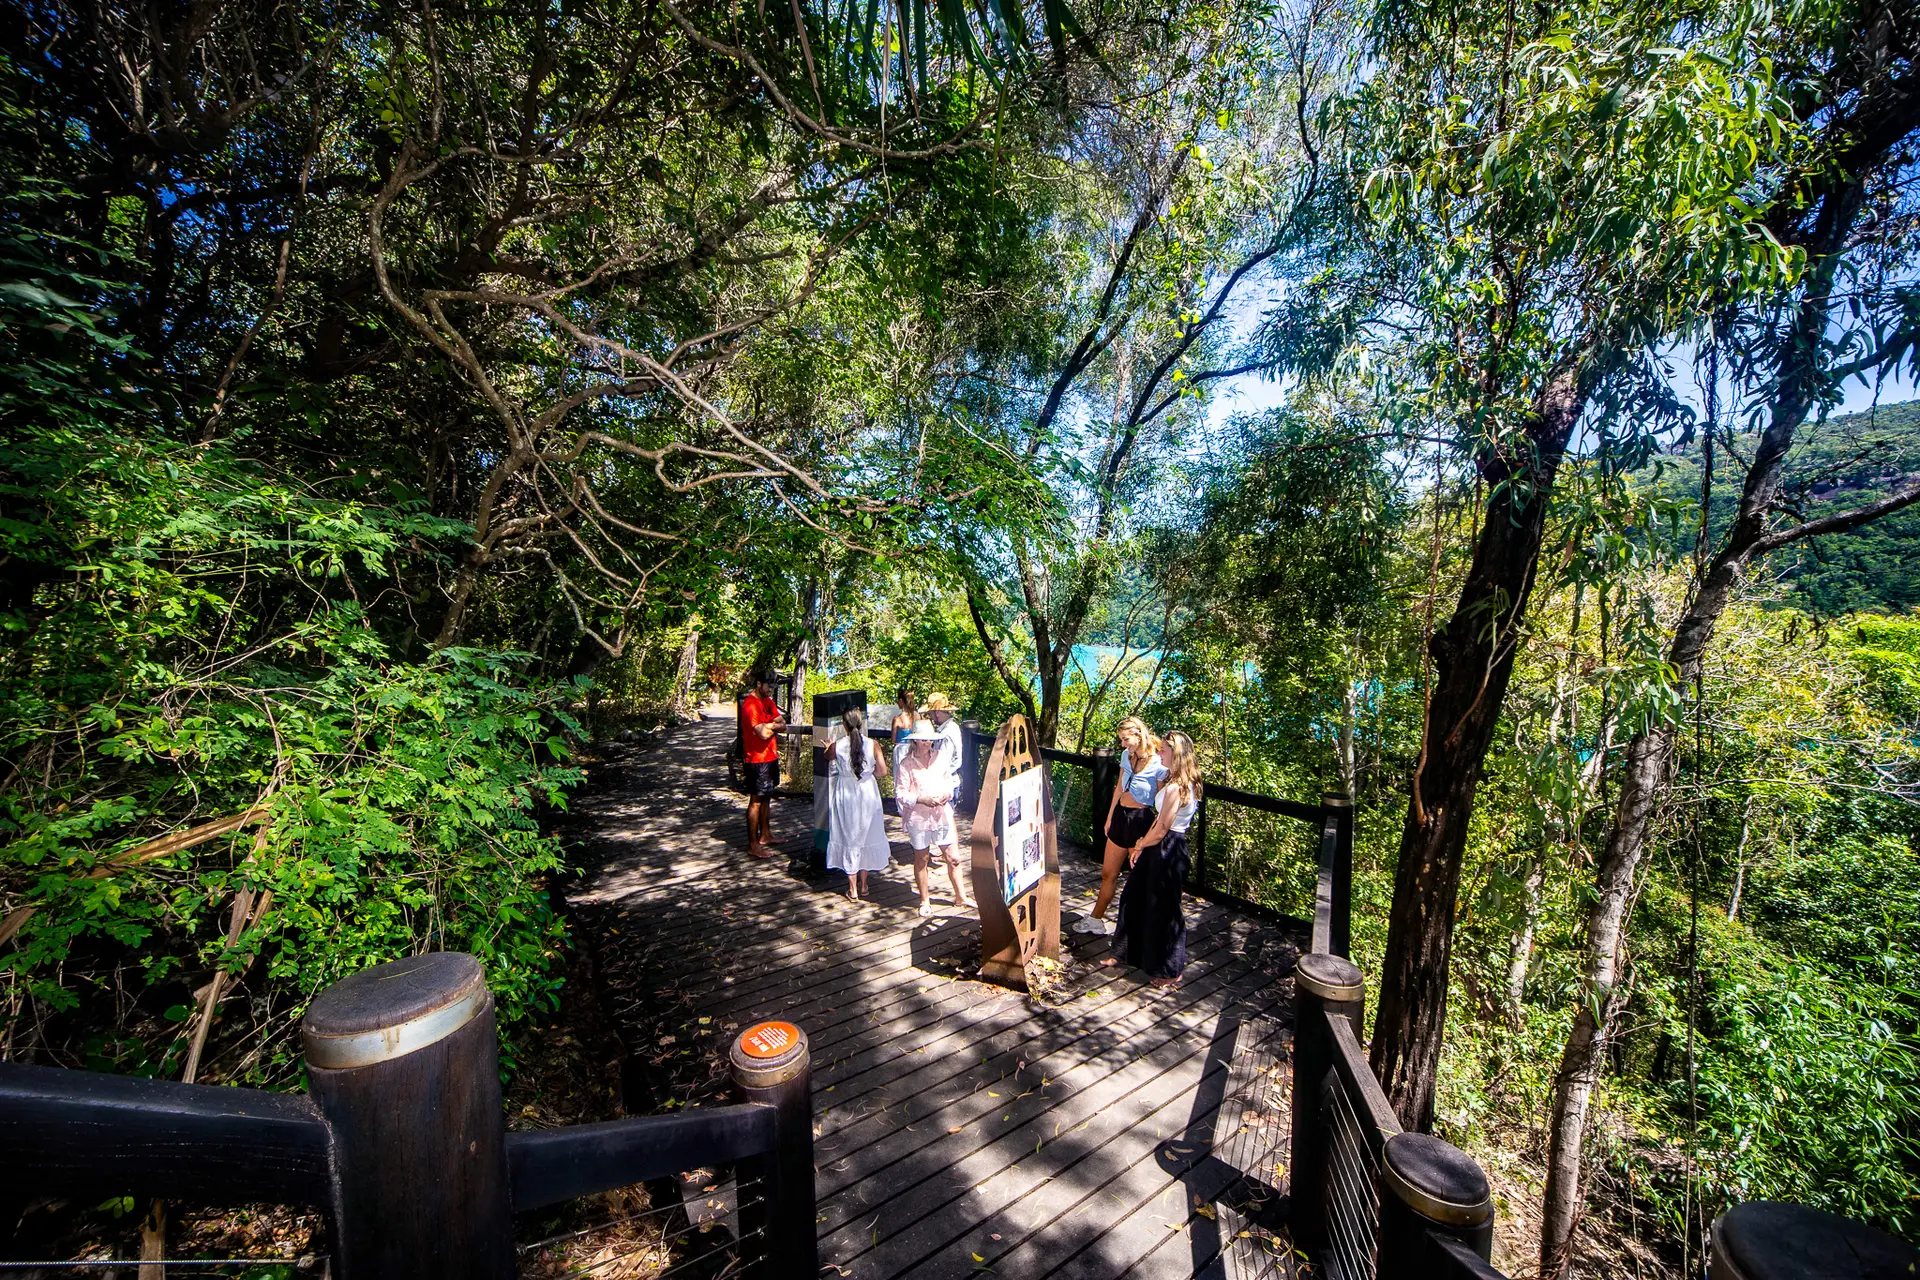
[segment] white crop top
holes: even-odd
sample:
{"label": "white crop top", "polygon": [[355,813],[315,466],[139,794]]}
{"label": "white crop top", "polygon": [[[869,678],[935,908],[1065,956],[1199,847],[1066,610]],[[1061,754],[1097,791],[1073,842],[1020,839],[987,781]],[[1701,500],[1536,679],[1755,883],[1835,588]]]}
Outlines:
{"label": "white crop top", "polygon": [[[1178,811],[1173,813],[1169,821],[1169,829],[1171,833],[1185,834],[1197,810],[1199,792],[1196,786],[1194,798],[1179,807]],[[1159,814],[1165,815],[1173,805],[1177,792],[1176,788],[1163,785],[1155,798],[1154,807]]]}

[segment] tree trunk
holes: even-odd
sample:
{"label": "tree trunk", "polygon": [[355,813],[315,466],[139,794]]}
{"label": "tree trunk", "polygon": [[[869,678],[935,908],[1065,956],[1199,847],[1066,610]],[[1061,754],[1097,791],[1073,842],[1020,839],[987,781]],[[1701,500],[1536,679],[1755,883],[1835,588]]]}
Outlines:
{"label": "tree trunk", "polygon": [[1430,642],[1435,673],[1398,861],[1370,1061],[1405,1127],[1422,1132],[1430,1131],[1445,1018],[1452,936],[1462,860],[1476,789],[1512,672],[1522,620],[1534,580],[1552,488],[1572,430],[1602,369],[1585,344],[1565,358],[1535,401],[1534,415],[1513,457],[1483,456],[1481,469],[1489,494],[1471,562],[1454,614]]}
{"label": "tree trunk", "polygon": [[481,553],[476,549],[462,563],[456,574],[443,622],[432,646],[436,650],[457,646],[463,637],[467,610],[478,581],[482,567]]}
{"label": "tree trunk", "polygon": [[1341,712],[1337,740],[1337,769],[1340,788],[1350,798],[1357,794],[1357,768],[1355,750],[1355,729],[1357,713],[1357,696],[1354,677],[1356,673],[1350,669],[1346,673],[1341,702]]}
{"label": "tree trunk", "polygon": [[682,647],[676,673],[671,712],[676,719],[693,719],[696,714],[693,701],[693,691],[698,669],[698,648],[701,634],[697,627],[690,629],[686,640]]}
{"label": "tree trunk", "polygon": [[806,708],[806,695],[808,679],[817,651],[825,649],[823,643],[816,647],[815,633],[818,629],[818,619],[822,612],[818,579],[809,577],[802,589],[800,604],[805,629],[795,647],[793,663],[793,677],[791,689],[791,708],[796,709]]}
{"label": "tree trunk", "polygon": [[1059,726],[1061,699],[1067,663],[1048,659],[1041,661],[1040,686],[1040,714],[1036,729],[1040,745],[1050,747],[1055,745]]}
{"label": "tree trunk", "polygon": [[[1550,1279],[1565,1268],[1580,1205],[1585,1133],[1592,1092],[1619,1007],[1616,986],[1633,884],[1646,847],[1650,822],[1662,793],[1677,726],[1667,723],[1636,735],[1628,744],[1619,795],[1596,875],[1595,896],[1589,911],[1584,979],[1576,1018],[1557,1073],[1550,1128],[1541,1242],[1541,1275]],[[1809,257],[1814,261],[1793,324],[1776,360],[1776,391],[1770,419],[1748,469],[1733,528],[1705,570],[1676,623],[1666,656],[1682,687],[1696,685],[1719,622],[1752,563],[1781,542],[1769,539],[1767,527],[1794,438],[1827,382],[1821,349],[1829,321],[1832,282],[1850,229],[1862,204],[1860,182],[1850,179],[1824,192]]]}
{"label": "tree trunk", "polygon": [[1618,1001],[1616,986],[1625,931],[1624,923],[1647,827],[1657,802],[1672,741],[1671,728],[1637,736],[1629,742],[1613,824],[1596,875],[1595,895],[1588,914],[1585,987],[1559,1068],[1549,1125],[1548,1176],[1544,1194],[1541,1275],[1557,1276],[1565,1264],[1580,1201],[1581,1165],[1585,1124]]}
{"label": "tree trunk", "polygon": [[1741,824],[1735,854],[1736,872],[1727,910],[1727,918],[1730,922],[1736,919],[1742,896],[1747,865],[1746,854],[1750,833],[1753,797],[1749,795],[1743,803]]}
{"label": "tree trunk", "polygon": [[1520,1022],[1526,982],[1538,919],[1540,896],[1543,885],[1547,853],[1543,849],[1530,862],[1522,880],[1523,891],[1522,922],[1512,941],[1506,980],[1506,1013],[1510,1024],[1518,1028]]}

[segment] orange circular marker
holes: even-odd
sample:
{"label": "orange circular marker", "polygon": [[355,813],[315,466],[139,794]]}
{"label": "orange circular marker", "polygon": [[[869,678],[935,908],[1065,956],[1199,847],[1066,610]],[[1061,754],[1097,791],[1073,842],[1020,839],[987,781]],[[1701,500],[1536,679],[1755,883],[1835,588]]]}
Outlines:
{"label": "orange circular marker", "polygon": [[780,1021],[770,1021],[755,1026],[742,1035],[739,1042],[741,1048],[747,1056],[757,1059],[767,1059],[776,1057],[788,1051],[799,1042],[801,1033],[795,1025]]}

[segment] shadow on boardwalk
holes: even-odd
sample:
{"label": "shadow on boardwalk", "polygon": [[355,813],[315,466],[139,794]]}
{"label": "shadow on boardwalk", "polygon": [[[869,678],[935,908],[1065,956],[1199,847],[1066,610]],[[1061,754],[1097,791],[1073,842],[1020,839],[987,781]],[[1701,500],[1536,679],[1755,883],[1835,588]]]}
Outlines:
{"label": "shadow on boardwalk", "polygon": [[[1153,990],[1138,972],[1097,966],[1105,940],[1070,934],[1075,953],[1063,995],[1049,1005],[959,975],[977,955],[977,930],[970,916],[917,917],[907,850],[900,841],[871,903],[848,903],[840,875],[812,883],[743,854],[743,802],[729,790],[721,754],[734,727],[729,722],[687,726],[619,756],[576,803],[572,829],[585,874],[569,897],[629,1054],[628,1098],[636,1108],[657,1110],[723,1098],[726,1042],[741,1026],[775,1016],[805,1027],[812,1045],[822,1274],[861,1277],[1191,1276],[1282,1275],[1286,1130],[1291,967],[1302,937],[1189,898],[1192,962],[1179,989]],[[1078,852],[1065,853],[1063,897],[1070,915],[1088,906],[1098,869]],[[811,819],[806,803],[776,801],[775,833],[804,851]]]}

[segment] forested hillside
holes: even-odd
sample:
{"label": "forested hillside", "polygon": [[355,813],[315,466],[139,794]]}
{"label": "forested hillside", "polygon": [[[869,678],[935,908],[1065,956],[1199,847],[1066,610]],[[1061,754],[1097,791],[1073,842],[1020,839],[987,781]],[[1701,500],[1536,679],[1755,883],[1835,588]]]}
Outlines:
{"label": "forested hillside", "polygon": [[[570,861],[557,824],[596,741],[677,718],[765,662],[809,688],[944,691],[988,725],[1019,711],[1047,745],[1102,745],[1128,713],[1193,735],[1205,778],[1293,798],[1344,789],[1357,805],[1356,958],[1367,968],[1370,1063],[1404,1125],[1465,1144],[1495,1172],[1507,1269],[1534,1276],[1697,1275],[1713,1214],[1745,1198],[1800,1199],[1913,1235],[1920,1177],[1920,404],[1838,417],[1849,384],[1916,372],[1920,15],[1907,0],[1787,4],[1349,0],[711,5],[94,4],[33,0],[0,39],[0,1057],[179,1080],[302,1088],[297,1021],[318,990],[376,962],[438,948],[479,955],[496,996],[508,1059],[559,1002],[574,941],[552,903]],[[1298,853],[1254,828],[1218,831],[1259,901],[1297,911]],[[1267,410],[1228,413],[1222,390],[1257,381]]]}
{"label": "forested hillside", "polygon": [[[1878,405],[1869,412],[1834,416],[1809,427],[1796,449],[1785,501],[1806,518],[1822,517],[1888,496],[1920,480],[1920,401]],[[1906,612],[1920,605],[1920,514],[1905,510],[1843,537],[1815,538],[1773,560],[1767,575],[1781,586],[1780,600],[1826,618],[1857,612]],[[1697,442],[1658,460],[1648,471],[1652,491],[1677,501],[1700,494],[1702,448]],[[1735,449],[1733,457],[1721,452],[1717,464],[1720,473],[1710,501],[1714,532],[1722,535],[1733,516],[1743,461]]]}

